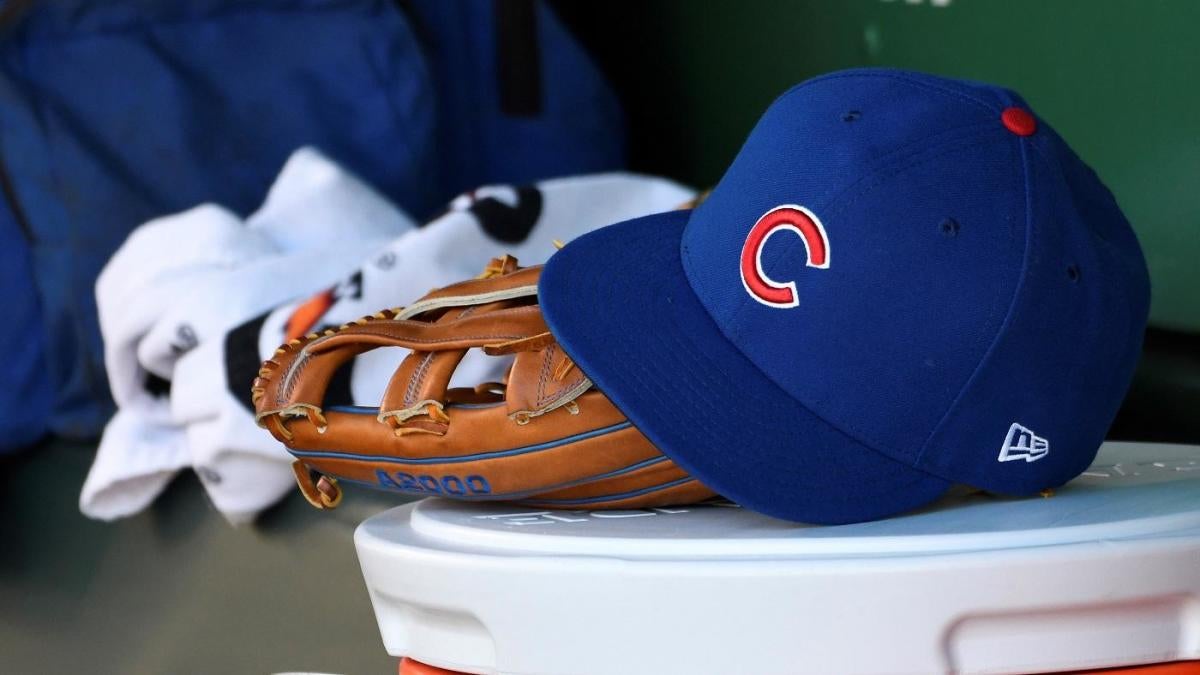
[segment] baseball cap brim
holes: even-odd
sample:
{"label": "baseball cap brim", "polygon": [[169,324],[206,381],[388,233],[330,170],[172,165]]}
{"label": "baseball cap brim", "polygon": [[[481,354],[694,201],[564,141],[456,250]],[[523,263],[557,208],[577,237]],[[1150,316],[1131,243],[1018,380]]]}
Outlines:
{"label": "baseball cap brim", "polygon": [[[627,417],[665,454],[719,494],[761,513],[796,521],[820,524],[857,522],[895,515],[935,501],[951,483],[889,458],[822,420],[772,381],[724,336],[689,284],[680,257],[681,238],[692,211],[674,211],[623,222],[584,235],[553,255],[539,281],[539,295],[546,321],[566,352]],[[780,349],[804,349],[803,344],[786,344]]]}

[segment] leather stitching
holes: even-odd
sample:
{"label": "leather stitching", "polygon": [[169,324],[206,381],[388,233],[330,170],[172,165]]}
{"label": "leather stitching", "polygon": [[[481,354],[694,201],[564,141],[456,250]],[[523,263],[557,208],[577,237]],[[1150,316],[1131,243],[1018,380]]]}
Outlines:
{"label": "leather stitching", "polygon": [[434,355],[434,352],[428,352],[424,357],[416,369],[408,384],[403,401],[405,407],[411,406],[416,396],[418,386],[421,385],[428,371],[428,367]]}

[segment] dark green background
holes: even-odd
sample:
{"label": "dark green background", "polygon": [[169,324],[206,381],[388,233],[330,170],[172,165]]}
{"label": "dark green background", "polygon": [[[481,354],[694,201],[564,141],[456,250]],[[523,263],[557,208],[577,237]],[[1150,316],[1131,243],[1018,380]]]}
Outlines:
{"label": "dark green background", "polygon": [[[1113,433],[1114,437],[1200,442],[1200,283],[1195,262],[1200,255],[1200,87],[1200,52],[1192,33],[1200,23],[1200,2],[1184,0],[954,0],[946,7],[883,0],[599,1],[558,0],[554,5],[593,53],[622,96],[628,112],[634,168],[705,185],[715,182],[766,105],[790,84],[829,70],[860,65],[891,65],[998,82],[1019,90],[1043,118],[1051,122],[1112,187],[1146,248],[1154,281],[1154,330],[1127,406]],[[0,673],[260,673],[293,668],[354,673],[394,673],[394,661],[384,653],[351,545],[352,528],[364,517],[397,501],[386,496],[353,489],[337,513],[316,513],[294,495],[250,528],[232,529],[209,507],[194,477],[182,476],[148,512],[111,525],[88,521],[79,514],[76,500],[95,446],[57,442],[0,462]]]}

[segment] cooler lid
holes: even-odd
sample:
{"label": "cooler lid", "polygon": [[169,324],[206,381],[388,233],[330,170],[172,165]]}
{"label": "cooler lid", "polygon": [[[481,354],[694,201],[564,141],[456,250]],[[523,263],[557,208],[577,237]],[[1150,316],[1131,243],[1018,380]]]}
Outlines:
{"label": "cooler lid", "polygon": [[[706,672],[715,662],[751,672],[1029,672],[1130,664],[1200,653],[1200,446],[1108,443],[1086,473],[1047,498],[1012,499],[960,492],[920,512],[869,523],[819,528],[780,521],[729,505],[614,511],[548,511],[501,505],[428,500],[390,510],[361,524],[355,542],[389,652],[475,672]],[[610,645],[620,636],[623,652],[638,655],[637,663],[613,663]],[[536,636],[554,635],[559,648],[549,648]],[[703,616],[703,629],[681,627]],[[849,614],[829,608],[839,605],[858,608]]]}

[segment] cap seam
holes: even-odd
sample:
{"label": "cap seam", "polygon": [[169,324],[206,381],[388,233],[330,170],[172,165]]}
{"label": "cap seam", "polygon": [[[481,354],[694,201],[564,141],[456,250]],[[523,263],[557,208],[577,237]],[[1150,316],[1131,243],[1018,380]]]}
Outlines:
{"label": "cap seam", "polygon": [[815,77],[793,86],[774,100],[777,102],[795,91],[809,85],[830,80],[863,77],[869,77],[890,79],[910,84],[982,107],[990,112],[997,112],[1001,106],[994,105],[983,99],[960,91],[915,78],[905,72],[882,69],[859,69],[848,71],[841,71]]}
{"label": "cap seam", "polygon": [[[1123,351],[1128,351],[1134,344],[1143,342],[1145,329],[1138,330],[1139,318],[1144,326],[1146,315],[1138,317],[1137,306],[1131,303],[1126,308],[1129,320],[1129,329],[1125,331]],[[1061,180],[1066,181],[1066,168],[1060,158],[1055,154],[1046,152],[1035,143],[1030,145],[1033,154],[1050,168],[1056,171]],[[1086,231],[1086,235],[1109,252],[1120,252],[1121,245],[1089,227]],[[1108,370],[1108,383],[1118,383],[1131,376],[1132,372],[1126,373],[1116,368]],[[1123,272],[1137,274],[1136,264],[1132,268],[1124,258],[1117,257],[1114,261]],[[1068,152],[1073,152],[1062,138],[1055,134],[1052,139],[1061,143]],[[1126,221],[1135,242],[1140,247],[1136,234]],[[1116,202],[1115,196],[1110,193],[1109,198]],[[1084,165],[1087,170],[1095,172],[1090,166]],[[1124,388],[1127,392],[1129,385],[1127,381]],[[1124,218],[1117,204],[1118,213]],[[1097,175],[1096,181],[1103,185]],[[1072,202],[1071,209],[1076,207]],[[1109,423],[1110,427],[1112,423],[1111,417]]]}
{"label": "cap seam", "polygon": [[[855,428],[833,423],[804,402],[794,396],[767,373],[739,347],[736,338],[741,332],[735,332],[733,338],[728,334],[721,324],[711,313],[708,307],[699,297],[692,284],[693,276],[689,273],[691,250],[683,246],[681,241],[681,251],[689,260],[689,265],[683,265],[686,278],[701,307],[721,336],[767,380],[797,404],[827,426],[866,448],[897,462],[916,469],[922,453],[918,454],[911,462],[901,458],[900,454],[877,447],[874,443],[866,441],[864,435]],[[877,179],[867,186],[862,187],[855,199],[860,198],[883,183],[913,166],[938,159],[943,156],[966,146],[949,144],[954,139],[947,139],[943,144],[933,147],[940,151],[924,155],[913,161],[893,167],[888,174],[873,176]],[[921,472],[952,482],[953,480],[922,467]],[[970,145],[981,145],[990,142],[994,139],[981,139]],[[740,312],[749,302],[744,300],[735,312]],[[789,246],[796,245],[790,241]]]}
{"label": "cap seam", "polygon": [[1004,320],[994,336],[990,345],[941,418],[925,439],[914,461],[914,467],[922,465],[930,446],[962,401],[964,397],[985,367],[990,361],[1015,314],[1018,300],[1024,289],[1030,262],[1032,233],[1032,215],[1033,211],[1031,177],[1029,167],[1029,153],[1026,139],[1018,138],[1025,196],[1025,238],[1021,269]]}
{"label": "cap seam", "polygon": [[[1066,170],[1061,161],[1056,157],[1052,157],[1050,153],[1044,152],[1034,144],[1031,149],[1046,165],[1054,170],[1060,179],[1066,182]],[[1091,228],[1087,228],[1087,232],[1089,236],[1097,240],[1110,250],[1119,250],[1122,248],[1120,244],[1111,240],[1102,233]],[[1065,146],[1065,142],[1060,138],[1057,140]],[[1111,198],[1116,201],[1115,195],[1110,194]],[[1085,167],[1088,169],[1094,171],[1089,167]],[[1074,208],[1074,202],[1071,207]],[[1136,239],[1136,231],[1134,235]]]}
{"label": "cap seam", "polygon": [[[915,151],[904,157],[905,162],[894,164],[888,168],[886,173],[873,173],[865,174],[843,190],[828,199],[822,207],[817,210],[819,218],[828,218],[838,214],[865,196],[885,182],[894,178],[906,170],[924,163],[933,161],[962,148],[987,143],[990,139],[981,140],[965,145],[956,144],[957,137],[949,137],[932,146],[920,146],[920,141],[914,141]],[[737,325],[737,320],[753,302],[750,298],[743,298],[730,315],[729,324]],[[798,240],[793,239],[785,243],[780,255],[787,256],[803,244]],[[732,338],[740,339],[743,332],[735,327]],[[849,201],[839,202],[846,195],[854,195]],[[826,210],[825,205],[838,203],[832,210]],[[977,125],[966,125],[961,129],[967,129]],[[869,179],[873,179],[867,185],[862,184]]]}
{"label": "cap seam", "polygon": [[[788,95],[814,82],[839,78],[864,77],[884,77],[899,80],[932,90],[948,96],[959,97],[982,106],[990,112],[998,110],[982,102],[957,93],[952,90],[945,89],[907,77],[900,73],[881,71],[858,70],[849,72],[844,71],[817,77],[794,85],[774,100],[768,110]],[[886,164],[890,161],[898,161],[893,157],[912,147],[915,151],[907,156],[912,157],[920,152],[932,149],[927,144],[931,137],[926,136],[909,142],[876,158],[877,163]],[[935,133],[932,137],[942,136],[932,148],[937,148],[952,141],[958,132],[976,127],[985,128],[991,121],[978,121]],[[867,176],[863,176],[828,200],[831,202],[851,190]],[[689,264],[685,266],[685,271],[690,268],[691,258],[690,251],[683,247],[681,241],[681,248]],[[741,312],[746,303],[744,300],[734,314]],[[703,203],[694,209],[698,212],[704,207]]]}
{"label": "cap seam", "polygon": [[[1031,151],[1049,167],[1056,170],[1059,178],[1066,182],[1066,170],[1061,161],[1050,153],[1045,152],[1035,144],[1031,144]],[[1086,230],[1086,234],[1107,250],[1118,252],[1123,249],[1121,244],[1108,238],[1104,234],[1089,227]],[[1136,264],[1132,267],[1124,260],[1119,258],[1115,261],[1124,271],[1137,273]],[[1130,224],[1129,229],[1140,251],[1141,245],[1136,233]],[[1109,196],[1115,204],[1117,198],[1110,192]],[[1065,142],[1059,137],[1057,140],[1065,146]],[[1118,211],[1124,220],[1124,214],[1120,211],[1118,203]],[[1095,178],[1103,185],[1098,176]],[[1095,171],[1087,166],[1083,165],[1089,170]],[[1068,146],[1067,151],[1072,152]]]}
{"label": "cap seam", "polygon": [[[1031,148],[1036,155],[1049,166],[1057,170],[1059,176],[1062,180],[1066,181],[1066,170],[1061,161],[1057,158],[1039,148],[1036,144],[1032,144]],[[1120,252],[1124,247],[1119,243],[1089,227],[1086,231],[1087,235],[1107,250],[1111,252]],[[1132,237],[1140,252],[1142,251],[1141,243],[1132,227],[1128,222],[1116,201],[1116,197],[1109,191],[1109,197],[1116,206],[1118,212],[1129,228]],[[1136,268],[1142,267],[1135,264],[1131,266],[1126,259],[1118,257],[1115,262],[1126,272],[1136,274],[1140,271]],[[1065,141],[1058,137],[1057,141],[1066,146]],[[1085,164],[1084,168],[1095,173],[1093,169]],[[1095,179],[1103,185],[1098,175]],[[1074,152],[1067,146],[1066,149],[1070,152]]]}
{"label": "cap seam", "polygon": [[[873,443],[868,443],[861,439],[866,438],[863,433],[852,425],[834,424],[818,413],[805,403],[795,398],[799,405],[832,428],[838,429],[857,442],[871,449],[876,452],[884,455],[895,461],[917,468],[924,453],[925,448],[933,434],[931,433],[921,445],[921,449],[911,461],[901,459],[903,453],[879,448]],[[863,188],[855,198],[856,200],[908,169],[926,162],[931,162],[962,148],[989,143],[993,139],[983,139],[967,146],[957,145],[942,148],[939,152],[921,157],[909,163],[894,168],[890,173],[883,175],[877,175],[875,180],[868,186]],[[769,380],[790,396],[789,392],[781,386],[752,359],[742,354]],[[993,349],[996,341],[994,337],[993,343],[984,354],[981,363],[986,360]],[[960,393],[950,405],[947,410],[953,410],[962,393],[960,389]],[[946,480],[950,479],[923,468],[922,471]],[[964,390],[975,375],[974,371],[963,386]],[[750,303],[744,300],[742,305],[738,309],[739,313]],[[942,425],[942,419],[934,426],[935,431]],[[854,202],[848,202],[838,208],[844,208]],[[796,246],[796,242],[789,242],[789,248]],[[721,330],[723,336],[728,340],[731,339]],[[1009,313],[1011,313],[1011,300]],[[740,336],[740,331],[735,335]],[[947,415],[942,415],[944,420]],[[1008,315],[1005,320],[1007,323]]]}

